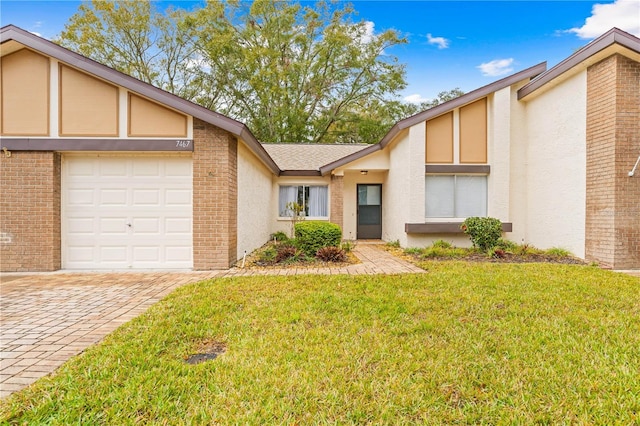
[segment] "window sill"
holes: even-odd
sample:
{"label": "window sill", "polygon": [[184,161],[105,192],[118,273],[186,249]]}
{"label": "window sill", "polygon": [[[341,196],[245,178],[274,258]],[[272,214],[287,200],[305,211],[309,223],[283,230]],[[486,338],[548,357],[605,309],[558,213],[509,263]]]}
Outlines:
{"label": "window sill", "polygon": [[[460,233],[464,233],[460,227],[463,222],[439,222],[417,223],[405,223],[405,232],[409,234],[437,234]],[[512,232],[512,222],[502,222],[502,232]]]}

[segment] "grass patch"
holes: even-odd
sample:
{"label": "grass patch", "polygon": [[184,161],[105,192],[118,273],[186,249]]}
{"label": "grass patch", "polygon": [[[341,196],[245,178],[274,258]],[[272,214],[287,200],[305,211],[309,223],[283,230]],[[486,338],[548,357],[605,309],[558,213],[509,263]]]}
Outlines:
{"label": "grass patch", "polygon": [[[419,423],[508,424],[555,423],[590,424],[632,424],[640,421],[640,314],[640,279],[584,266],[540,264],[503,264],[425,261],[428,274],[385,276],[300,276],[221,279],[185,286],[81,355],[68,362],[54,374],[0,403],[0,423],[51,424],[198,424]],[[189,365],[184,361],[213,342],[225,351],[212,361]]]}

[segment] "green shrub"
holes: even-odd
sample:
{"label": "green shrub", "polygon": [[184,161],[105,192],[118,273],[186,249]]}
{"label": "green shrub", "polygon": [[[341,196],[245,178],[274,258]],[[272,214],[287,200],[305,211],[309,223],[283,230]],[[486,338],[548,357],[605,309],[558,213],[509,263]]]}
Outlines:
{"label": "green shrub", "polygon": [[340,248],[346,252],[344,253],[350,253],[355,247],[355,241],[351,240],[346,240],[341,243]]}
{"label": "green shrub", "polygon": [[518,244],[509,240],[508,240],[501,238],[497,242],[495,247],[504,250],[504,251],[514,253],[518,248]]}
{"label": "green shrub", "polygon": [[316,254],[316,258],[323,261],[328,262],[342,262],[346,261],[346,252],[338,247],[330,246],[326,246],[328,247],[323,247],[318,250]]}
{"label": "green shrub", "polygon": [[295,229],[296,244],[306,255],[311,257],[315,256],[318,250],[323,247],[332,246],[338,246],[342,238],[342,229],[337,225],[329,222],[315,221],[304,221],[296,224]]}
{"label": "green shrub", "polygon": [[448,249],[453,248],[453,245],[449,242],[448,242],[441,239],[433,242],[431,246],[435,248],[439,248]]}
{"label": "green shrub", "polygon": [[399,240],[394,240],[396,241],[390,241],[386,243],[386,246],[389,247],[396,248],[400,248],[400,244]]}
{"label": "green shrub", "polygon": [[272,246],[269,246],[259,254],[258,258],[258,262],[262,263],[271,264],[275,262],[278,254],[276,248]]}
{"label": "green shrub", "polygon": [[463,248],[457,248],[453,247],[449,248],[444,248],[436,246],[431,246],[422,250],[421,255],[422,259],[433,258],[461,258],[468,254],[468,250]]}
{"label": "green shrub", "polygon": [[572,256],[571,252],[565,249],[557,247],[553,247],[546,250],[545,253],[551,256],[558,257],[568,257]]}
{"label": "green shrub", "polygon": [[409,247],[411,248],[406,248],[404,251],[405,254],[412,255],[418,255],[422,254],[423,250],[423,249],[415,247]]}
{"label": "green shrub", "polygon": [[274,240],[278,242],[286,242],[290,241],[290,239],[287,234],[281,231],[280,231],[273,233],[271,236],[271,240]]}
{"label": "green shrub", "polygon": [[485,251],[493,248],[497,245],[502,233],[502,227],[499,219],[487,217],[470,217],[465,220],[461,226],[464,233],[469,235],[473,246]]}

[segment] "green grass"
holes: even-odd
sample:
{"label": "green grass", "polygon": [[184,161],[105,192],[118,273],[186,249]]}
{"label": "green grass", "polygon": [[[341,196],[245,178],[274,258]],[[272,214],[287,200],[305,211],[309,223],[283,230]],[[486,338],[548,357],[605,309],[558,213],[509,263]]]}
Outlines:
{"label": "green grass", "polygon": [[[282,424],[336,423],[423,424],[461,423],[466,424],[638,424],[640,417],[640,279],[584,266],[451,262],[426,262],[427,274],[394,276],[301,276],[222,279],[183,287],[140,317],[116,331],[103,342],[65,364],[53,377],[45,378],[0,404],[0,423],[51,424]],[[202,342],[226,343],[226,353],[212,361],[192,366],[183,362]]]}

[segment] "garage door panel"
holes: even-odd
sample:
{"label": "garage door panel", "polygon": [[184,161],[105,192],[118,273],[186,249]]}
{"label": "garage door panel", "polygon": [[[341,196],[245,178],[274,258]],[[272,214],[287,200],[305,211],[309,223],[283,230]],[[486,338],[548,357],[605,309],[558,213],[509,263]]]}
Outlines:
{"label": "garage door panel", "polygon": [[156,217],[151,217],[147,218],[135,218],[132,225],[134,234],[151,234],[156,235],[160,233],[160,218]]}
{"label": "garage door panel", "polygon": [[113,206],[124,206],[128,205],[128,191],[125,189],[116,189],[110,188],[108,189],[101,189],[99,193],[100,194],[99,201],[101,205],[106,207]]}
{"label": "garage door panel", "polygon": [[121,217],[102,217],[98,219],[99,224],[98,231],[101,234],[105,236],[116,235],[123,236],[128,234],[128,225],[127,227],[128,219],[125,215]]}
{"label": "garage door panel", "polygon": [[165,233],[172,234],[191,235],[191,230],[192,226],[191,224],[191,220],[183,218],[175,217],[166,217],[165,220]]}
{"label": "garage door panel", "polygon": [[63,226],[64,230],[63,253],[64,267],[70,269],[146,269],[191,268],[193,264],[192,233],[192,170],[191,157],[131,157],[65,156],[63,164]]}
{"label": "garage door panel", "polygon": [[136,188],[132,190],[133,194],[133,206],[161,206],[161,191],[158,189],[148,188],[150,189],[140,188]]}
{"label": "garage door panel", "polygon": [[71,189],[67,191],[67,203],[70,205],[81,205],[90,206],[95,203],[94,193],[94,189]]}
{"label": "garage door panel", "polygon": [[182,206],[186,207],[191,205],[191,191],[187,189],[169,189],[165,191],[165,204],[168,206]]}
{"label": "garage door panel", "polygon": [[108,157],[94,160],[99,166],[99,176],[104,177],[124,177],[128,176],[128,162],[122,160],[117,158],[109,158]]}

